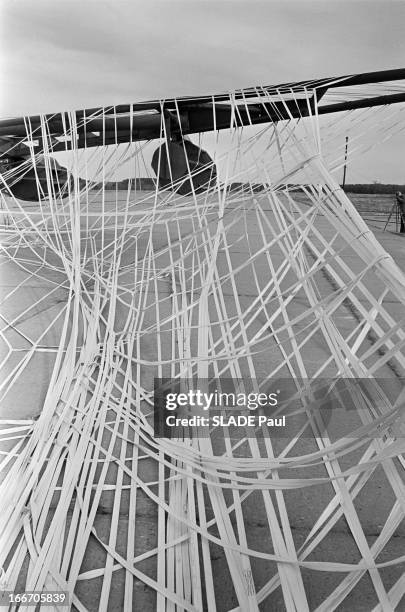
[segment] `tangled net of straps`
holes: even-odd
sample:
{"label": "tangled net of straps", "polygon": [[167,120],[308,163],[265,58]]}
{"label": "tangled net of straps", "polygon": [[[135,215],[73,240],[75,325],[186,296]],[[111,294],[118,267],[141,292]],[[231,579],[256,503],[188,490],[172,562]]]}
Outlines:
{"label": "tangled net of straps", "polygon": [[[241,127],[232,122],[227,130],[173,139],[161,114],[161,141],[120,141],[120,134],[97,147],[83,145],[82,128],[94,118],[65,112],[58,139],[52,133],[49,116],[41,116],[35,126],[26,118],[24,133],[4,140],[1,182],[2,221],[1,394],[3,402],[0,513],[0,575],[2,589],[68,591],[73,610],[110,610],[114,596],[123,610],[315,610],[326,612],[338,608],[369,576],[375,611],[395,609],[405,592],[403,571],[387,586],[383,570],[402,568],[405,556],[389,549],[405,514],[403,392],[401,381],[405,371],[405,276],[377,240],[336,181],[344,160],[342,137],[350,129],[353,156],[403,128],[404,106],[360,110],[325,119],[312,112],[305,118]],[[253,435],[242,428],[214,427],[204,436],[196,429],[189,437],[161,438],[154,436],[154,378],[180,381],[234,379],[258,392],[268,391],[274,380],[287,381],[291,392],[279,409],[292,416],[282,433],[262,424]],[[376,482],[385,487],[385,503],[379,533],[370,540],[360,499]],[[315,396],[320,387],[332,389],[337,379],[348,381],[352,406],[325,417]],[[277,104],[298,97],[305,102],[314,93],[309,86],[277,94]],[[343,524],[353,546],[341,549],[334,538]],[[257,89],[257,105],[272,106],[275,95]],[[329,577],[321,598],[309,593],[325,576]],[[241,101],[229,96],[234,118],[241,110]],[[297,521],[305,514],[305,523],[297,534]]]}

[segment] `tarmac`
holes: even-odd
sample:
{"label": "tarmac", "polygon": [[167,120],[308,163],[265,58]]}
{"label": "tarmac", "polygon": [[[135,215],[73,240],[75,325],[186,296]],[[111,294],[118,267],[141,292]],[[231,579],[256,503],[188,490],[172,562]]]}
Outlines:
{"label": "tarmac", "polygon": [[[30,419],[39,415],[52,370],[61,330],[60,319],[48,330],[49,320],[62,310],[67,298],[67,286],[57,287],[62,277],[57,271],[44,275],[30,263],[30,255],[19,248],[18,256],[26,255],[25,269],[4,258],[0,265],[1,314],[15,325],[6,331],[5,338],[17,351],[10,356],[4,340],[1,357],[8,356],[2,377],[13,374],[29,346],[28,337],[42,338],[40,344],[49,349],[34,354],[23,374],[1,402],[0,419]],[[372,545],[380,533],[396,498],[386,479],[382,468],[378,468],[355,500],[355,506],[368,543]],[[297,548],[304,542],[314,523],[314,516],[318,516],[331,498],[331,491],[322,485],[284,492],[292,534]],[[310,556],[313,561],[357,562],[360,556],[346,520],[342,516]],[[245,523],[250,547],[265,552],[273,552],[261,496],[253,492],[245,502]],[[157,518],[156,509],[140,491],[136,522],[137,526],[136,555],[151,549],[157,544],[156,524]],[[230,610],[238,605],[222,550],[213,544],[211,551],[213,563],[218,611]],[[342,578],[341,574],[303,570],[303,578],[311,611],[316,609]],[[357,586],[338,608],[338,612],[370,612],[378,602],[369,577],[364,574]],[[405,236],[394,232],[392,222],[385,232],[371,224],[375,236],[405,274]],[[112,492],[105,491],[102,495],[95,525],[99,539],[108,539],[113,500]],[[377,559],[382,562],[401,556],[405,550],[405,521],[403,520]],[[86,580],[78,584],[76,592],[89,611],[97,610],[102,581],[101,577],[91,580],[91,588]],[[155,593],[140,581],[135,580],[133,611],[146,612],[155,610]],[[109,612],[122,610],[124,570],[117,570],[113,576],[108,607]],[[255,560],[252,565],[256,589],[260,589],[274,572],[274,563]],[[105,552],[97,542],[91,542],[81,571],[104,565]],[[325,347],[314,340],[305,361],[309,372],[315,372],[326,357]],[[128,506],[122,502],[120,511],[117,549],[125,552],[125,541],[129,523]],[[277,359],[275,348],[270,342],[257,363],[257,377],[263,376]],[[239,281],[239,296],[242,307],[248,307],[255,290],[252,280],[247,273]],[[286,609],[280,587],[261,606],[261,612],[281,612]],[[380,570],[387,591],[398,580],[405,570],[405,563]],[[239,249],[237,239],[242,229],[236,228],[230,239],[234,266],[246,258],[247,253]],[[402,304],[392,299],[386,307],[396,321],[405,314]],[[355,324],[350,310],[340,309],[340,324],[351,330]],[[305,437],[296,450],[305,453],[317,450],[314,440]],[[152,360],[156,354],[155,340],[146,336],[144,349]],[[385,375],[393,384],[402,384],[397,373],[387,366]],[[359,265],[353,250],[344,256],[352,271]],[[147,560],[139,567],[145,572],[155,576],[154,561]],[[324,295],[331,291],[330,280],[326,276],[322,282]],[[157,468],[150,463],[143,466],[151,479]],[[324,475],[323,467],[311,468],[311,476]],[[345,458],[342,464],[353,465],[356,461],[356,454]],[[170,295],[170,285],[159,287],[162,295]],[[125,306],[117,314],[117,324],[125,317]],[[405,611],[405,597],[396,609]],[[296,302],[297,313],[302,306],[299,295]],[[2,449],[10,451],[13,443],[9,441]],[[156,240],[164,242],[164,237],[157,232]],[[131,263],[130,258],[123,262],[123,267]],[[378,287],[369,287],[371,292],[377,291]],[[114,473],[108,477],[114,483]],[[257,320],[257,329],[263,323]]]}

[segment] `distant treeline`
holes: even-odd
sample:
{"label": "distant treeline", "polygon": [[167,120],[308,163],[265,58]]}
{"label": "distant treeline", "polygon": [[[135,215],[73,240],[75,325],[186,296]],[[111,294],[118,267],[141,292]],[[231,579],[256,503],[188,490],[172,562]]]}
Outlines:
{"label": "distant treeline", "polygon": [[[129,181],[131,181],[131,189],[144,190],[142,191],[155,190],[156,182],[154,179],[145,177],[138,177],[140,178],[125,179],[115,182],[109,182],[105,184],[105,190],[127,190],[128,188]],[[233,182],[228,185],[229,191],[241,191],[239,190],[248,191],[259,192],[264,190],[265,186],[259,183],[253,184],[238,182]]]}
{"label": "distant treeline", "polygon": [[345,192],[352,193],[363,194],[393,194],[398,191],[405,192],[405,185],[393,184],[374,183],[372,184],[346,184],[344,188]]}
{"label": "distant treeline", "polygon": [[251,183],[233,182],[228,185],[229,191],[233,191],[237,192],[244,191],[252,193],[258,193],[265,190],[265,185],[258,183]]}
{"label": "distant treeline", "polygon": [[152,178],[142,177],[137,177],[139,178],[125,179],[115,182],[109,182],[105,184],[105,190],[127,190],[128,188],[129,181],[131,181],[131,189],[144,190],[155,190],[155,182]]}
{"label": "distant treeline", "polygon": [[[374,183],[370,184],[346,184],[344,188],[345,192],[359,194],[393,194],[397,191],[405,192],[405,185],[393,184]],[[131,181],[131,189],[135,189],[144,191],[155,190],[156,182],[154,179],[146,177],[139,177],[135,179],[125,179],[115,182],[109,182],[105,185],[105,189],[110,190],[127,190],[129,181]],[[228,190],[236,192],[244,191],[257,193],[265,190],[265,185],[258,183],[253,184],[238,182],[234,182],[228,185]],[[282,187],[291,189],[300,190],[301,186],[296,184],[287,184]]]}

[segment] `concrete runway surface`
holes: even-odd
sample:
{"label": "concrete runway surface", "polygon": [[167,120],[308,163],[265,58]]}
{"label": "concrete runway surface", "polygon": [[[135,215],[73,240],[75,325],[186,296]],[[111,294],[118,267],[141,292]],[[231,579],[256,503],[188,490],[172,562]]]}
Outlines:
{"label": "concrete runway surface", "polygon": [[[27,246],[17,246],[15,252],[20,264],[3,256],[0,265],[1,315],[14,324],[3,334],[14,350],[10,356],[6,344],[2,342],[0,358],[8,357],[1,373],[3,378],[14,372],[29,347],[28,338],[40,338],[44,350],[36,352],[1,403],[0,419],[27,419],[39,416],[47,390],[61,333],[62,317],[48,330],[49,322],[63,311],[67,299],[68,285],[63,283],[63,275],[57,270],[42,269]],[[380,532],[392,507],[395,496],[382,470],[378,468],[357,497],[354,505],[368,542],[371,546]],[[314,516],[318,516],[331,498],[329,487],[314,486],[283,492],[296,549],[304,542],[314,523]],[[342,516],[309,557],[314,561],[356,562],[359,553],[346,521]],[[260,492],[253,492],[244,503],[244,515],[249,547],[265,552],[273,552]],[[140,554],[157,546],[157,513],[155,505],[140,490],[136,516],[137,534],[135,553]],[[232,609],[237,603],[222,549],[212,544],[210,549],[215,579],[216,600],[219,612]],[[303,570],[302,574],[310,608],[315,609],[342,578],[341,574]],[[370,578],[365,574],[357,586],[338,608],[339,612],[369,612],[377,603]],[[405,236],[373,227],[376,237],[405,273]],[[108,539],[113,502],[113,492],[105,490],[102,495],[95,522],[96,531],[101,540]],[[78,583],[76,592],[88,610],[97,611],[102,577]],[[405,522],[403,520],[377,560],[383,562],[402,555],[405,550]],[[135,581],[133,610],[145,612],[155,610],[156,594],[140,581]],[[314,373],[328,356],[327,349],[315,335],[304,356],[308,372]],[[277,362],[278,356],[275,342],[272,338],[255,362],[257,379],[265,375]],[[122,610],[124,571],[120,569],[114,573],[109,596],[108,611],[113,612]],[[239,239],[245,228],[236,226],[228,235],[233,265],[244,262],[249,255],[243,243]],[[95,540],[88,545],[81,572],[105,565],[105,552]],[[248,308],[256,289],[251,275],[245,270],[238,279],[238,294],[242,308]],[[252,560],[252,568],[257,591],[277,569],[273,562]],[[120,507],[117,548],[124,550],[131,517],[124,497]],[[286,608],[280,586],[260,607],[263,612],[280,612]],[[122,263],[121,285],[131,292],[131,266],[134,262],[129,247]],[[387,591],[405,570],[403,565],[385,568],[380,573]],[[357,324],[349,308],[340,307],[337,314],[341,328],[350,331]],[[146,333],[143,337],[142,351],[151,361],[157,357],[156,340]],[[354,272],[359,266],[360,262],[353,247],[342,253],[343,259]],[[318,450],[315,442],[308,437],[301,440],[295,452],[304,454]],[[403,305],[393,299],[385,306],[395,320],[404,316]],[[391,381],[393,386],[401,385],[398,372],[388,364],[380,375]],[[167,235],[158,225],[153,237],[157,250],[167,245]],[[124,291],[116,317],[117,331],[127,315]],[[321,465],[295,473],[298,478],[302,475],[315,477],[325,475]],[[161,281],[159,288],[164,313],[164,299],[171,295],[172,288],[169,281]],[[333,289],[330,278],[325,276],[317,283],[324,297]],[[157,475],[157,469],[152,462],[144,462],[142,468],[150,481]],[[305,297],[297,293],[289,313],[306,307]],[[154,558],[143,561],[140,568],[146,573],[156,574]],[[342,459],[341,468],[356,464],[356,452]],[[253,217],[247,216],[253,242],[258,228]],[[149,302],[146,313],[145,326],[153,320],[153,304]],[[320,220],[318,226],[324,237],[328,237],[329,227]],[[257,262],[257,271],[267,273],[266,261]],[[193,227],[184,220],[182,230],[185,236]],[[348,427],[356,427],[354,414],[345,422]],[[138,243],[138,262],[145,246],[141,239]],[[283,254],[274,252],[274,265],[282,260]],[[116,476],[112,468],[106,481],[113,483]],[[165,256],[155,262],[157,266],[165,266]],[[377,295],[380,287],[369,286],[370,292]],[[274,440],[275,450],[283,448],[280,440]],[[13,442],[4,443],[3,450],[11,450]],[[258,319],[253,328],[258,330],[264,322]],[[219,266],[225,257],[221,250],[218,255]],[[223,288],[224,294],[231,293],[231,286]],[[405,610],[404,598],[397,610]],[[169,347],[163,347],[163,354],[169,355]],[[233,307],[230,299],[229,315]],[[3,240],[10,235],[6,230]],[[33,220],[36,213],[32,205]]]}

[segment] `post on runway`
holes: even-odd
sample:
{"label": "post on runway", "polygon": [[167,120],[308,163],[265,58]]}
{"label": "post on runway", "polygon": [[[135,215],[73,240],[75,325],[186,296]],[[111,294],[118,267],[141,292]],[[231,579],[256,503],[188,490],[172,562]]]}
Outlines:
{"label": "post on runway", "polygon": [[348,146],[348,142],[349,138],[350,137],[346,136],[345,141],[345,154],[344,161],[343,176],[342,187],[343,189],[345,188],[346,178],[347,166]]}

